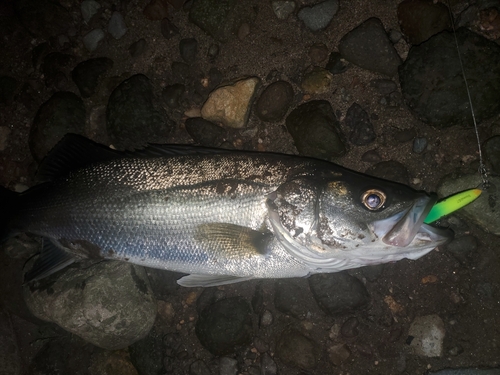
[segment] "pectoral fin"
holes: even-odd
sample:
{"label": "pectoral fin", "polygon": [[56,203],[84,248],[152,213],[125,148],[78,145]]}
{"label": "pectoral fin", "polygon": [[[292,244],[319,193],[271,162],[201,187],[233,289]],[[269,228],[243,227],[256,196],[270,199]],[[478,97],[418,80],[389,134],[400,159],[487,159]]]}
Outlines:
{"label": "pectoral fin", "polygon": [[261,255],[266,255],[269,250],[269,243],[273,235],[269,232],[262,232],[238,225],[223,223],[207,223],[198,226],[195,238],[206,249],[219,255],[223,258],[228,258],[241,257],[242,260],[252,256]]}
{"label": "pectoral fin", "polygon": [[214,286],[225,285],[245,281],[249,280],[254,278],[251,276],[245,277],[241,277],[225,275],[210,275],[196,274],[192,274],[183,277],[176,281],[178,284],[184,287],[209,287]]}

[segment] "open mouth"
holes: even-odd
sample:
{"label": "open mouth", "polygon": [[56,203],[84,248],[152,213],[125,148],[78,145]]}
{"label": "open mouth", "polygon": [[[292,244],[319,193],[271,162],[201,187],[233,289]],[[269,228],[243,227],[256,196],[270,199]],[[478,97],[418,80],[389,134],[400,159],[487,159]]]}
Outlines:
{"label": "open mouth", "polygon": [[424,221],[437,200],[437,196],[429,196],[422,194],[409,209],[393,216],[373,223],[373,229],[375,234],[382,238],[383,242],[391,246],[406,247],[416,239],[425,242],[435,242],[436,246],[451,240],[454,233],[450,230],[433,227],[424,223]]}

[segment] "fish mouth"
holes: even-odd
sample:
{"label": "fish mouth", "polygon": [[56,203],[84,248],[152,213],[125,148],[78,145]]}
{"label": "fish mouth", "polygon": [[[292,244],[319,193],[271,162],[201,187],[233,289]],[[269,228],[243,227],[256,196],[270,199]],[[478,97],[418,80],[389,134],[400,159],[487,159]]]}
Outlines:
{"label": "fish mouth", "polygon": [[385,244],[398,247],[406,247],[416,240],[426,243],[431,242],[437,245],[443,244],[449,241],[453,238],[453,234],[452,230],[437,228],[423,223],[425,219],[437,200],[437,195],[430,196],[423,194],[418,197],[410,208],[404,211],[385,219],[374,222],[373,227],[374,232]]}

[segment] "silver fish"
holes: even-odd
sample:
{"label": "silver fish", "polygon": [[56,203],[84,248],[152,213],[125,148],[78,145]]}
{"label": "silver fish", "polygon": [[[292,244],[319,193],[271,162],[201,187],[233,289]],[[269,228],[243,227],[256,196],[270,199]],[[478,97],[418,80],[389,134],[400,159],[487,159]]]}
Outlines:
{"label": "silver fish", "polygon": [[38,279],[58,270],[80,258],[100,258],[126,261],[143,266],[188,273],[177,281],[182,286],[212,286],[259,278],[278,278],[301,277],[317,273],[330,272],[400,260],[404,258],[417,259],[450,239],[453,232],[422,224],[437,198],[403,185],[364,175],[324,161],[287,155],[218,151],[170,146],[153,146],[143,152],[123,153],[106,148],[79,136],[67,135],[47,158],[40,174],[53,179],[7,200],[4,188],[3,203],[13,211],[8,223],[10,234],[26,232],[44,237],[44,250],[27,279]]}

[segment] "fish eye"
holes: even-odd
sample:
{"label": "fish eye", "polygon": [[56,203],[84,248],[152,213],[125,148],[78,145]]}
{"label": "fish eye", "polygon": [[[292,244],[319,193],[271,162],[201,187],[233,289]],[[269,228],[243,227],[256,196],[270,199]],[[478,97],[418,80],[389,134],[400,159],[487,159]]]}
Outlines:
{"label": "fish eye", "polygon": [[363,203],[366,208],[372,211],[378,210],[383,207],[386,201],[386,197],[385,193],[380,190],[376,189],[369,189],[363,193],[361,198]]}

